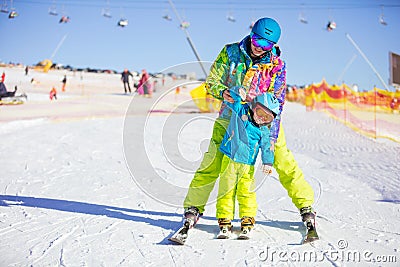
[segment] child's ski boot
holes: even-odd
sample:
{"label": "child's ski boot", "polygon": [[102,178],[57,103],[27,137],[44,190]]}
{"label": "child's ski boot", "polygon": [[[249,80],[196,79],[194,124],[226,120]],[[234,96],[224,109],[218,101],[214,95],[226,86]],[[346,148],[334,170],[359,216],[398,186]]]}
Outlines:
{"label": "child's ski boot", "polygon": [[219,226],[220,230],[220,231],[217,236],[217,239],[229,239],[231,235],[232,231],[232,224],[230,219],[222,218],[218,219],[218,221]]}
{"label": "child's ski boot", "polygon": [[238,237],[239,240],[245,240],[250,239],[250,234],[255,224],[255,218],[253,217],[243,217],[241,220],[241,231]]}

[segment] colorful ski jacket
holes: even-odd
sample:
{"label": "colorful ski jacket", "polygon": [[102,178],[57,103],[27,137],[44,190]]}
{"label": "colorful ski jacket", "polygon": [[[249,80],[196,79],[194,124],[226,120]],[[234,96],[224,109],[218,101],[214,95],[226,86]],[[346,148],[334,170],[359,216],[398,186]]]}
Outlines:
{"label": "colorful ski jacket", "polygon": [[[248,35],[239,43],[234,43],[226,45],[219,54],[212,66],[209,74],[206,80],[206,87],[208,92],[216,98],[223,100],[222,94],[224,90],[237,86],[245,89],[250,100],[256,96],[267,92],[274,93],[280,104],[280,112],[272,123],[270,130],[270,137],[275,143],[279,134],[280,120],[280,115],[282,111],[284,103],[286,91],[286,67],[284,62],[277,56],[275,51],[269,52],[262,58],[256,62],[253,62],[247,51],[250,49],[250,39]],[[226,108],[226,103],[223,103],[220,110],[220,118],[230,119],[231,114],[231,110]]]}
{"label": "colorful ski jacket", "polygon": [[274,161],[274,152],[270,150],[271,145],[270,142],[270,131],[268,126],[261,126],[259,127],[252,122],[250,111],[250,107],[248,103],[243,104],[237,90],[231,90],[231,96],[234,98],[235,102],[231,103],[224,101],[228,109],[232,110],[231,111],[230,121],[219,150],[234,161],[250,165],[254,165],[259,151],[261,148],[261,157],[263,164],[273,165]]}

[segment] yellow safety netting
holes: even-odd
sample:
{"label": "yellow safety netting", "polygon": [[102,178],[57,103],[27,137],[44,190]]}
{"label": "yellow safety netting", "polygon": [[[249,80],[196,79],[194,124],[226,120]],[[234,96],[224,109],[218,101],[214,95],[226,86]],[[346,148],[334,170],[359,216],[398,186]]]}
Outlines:
{"label": "yellow safety netting", "polygon": [[198,108],[199,108],[200,112],[205,113],[217,112],[220,108],[221,104],[221,101],[214,98],[209,94],[208,93],[205,86],[205,83],[202,83],[201,85],[197,87],[190,91],[190,94],[194,102]]}

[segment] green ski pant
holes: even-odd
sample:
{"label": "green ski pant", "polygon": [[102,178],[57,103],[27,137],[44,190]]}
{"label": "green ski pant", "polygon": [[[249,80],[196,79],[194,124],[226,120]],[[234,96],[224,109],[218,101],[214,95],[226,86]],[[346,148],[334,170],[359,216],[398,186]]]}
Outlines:
{"label": "green ski pant", "polygon": [[[204,155],[203,159],[192,180],[183,204],[184,208],[194,206],[198,208],[201,214],[203,213],[209,197],[220,174],[222,159],[224,154],[220,152],[219,148],[229,122],[228,120],[218,118],[215,122],[208,150]],[[275,158],[274,167],[278,174],[281,184],[287,191],[289,196],[292,200],[293,204],[299,209],[303,207],[311,206],[314,202],[314,193],[312,188],[304,178],[303,172],[299,167],[293,155],[286,145],[286,141],[284,131],[281,125],[277,141],[275,145]]]}
{"label": "green ski pant", "polygon": [[216,208],[216,219],[225,218],[233,220],[235,216],[235,209],[236,197],[239,205],[239,217],[255,217],[257,212],[257,204],[255,188],[254,171],[254,166],[246,164],[234,162],[232,159],[224,155],[222,159],[217,201]]}

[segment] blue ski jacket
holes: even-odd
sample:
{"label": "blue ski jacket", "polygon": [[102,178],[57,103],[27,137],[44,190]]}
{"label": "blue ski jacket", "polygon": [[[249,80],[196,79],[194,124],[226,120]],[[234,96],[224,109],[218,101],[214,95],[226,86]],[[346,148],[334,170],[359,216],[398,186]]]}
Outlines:
{"label": "blue ski jacket", "polygon": [[274,152],[270,150],[271,145],[270,140],[270,131],[268,126],[258,126],[252,122],[252,119],[250,113],[250,107],[248,103],[242,103],[238,91],[238,87],[230,89],[231,95],[235,102],[231,103],[224,101],[227,107],[231,110],[232,114],[230,117],[230,121],[219,150],[234,161],[250,165],[254,165],[259,151],[261,148],[261,158],[263,164],[272,165],[274,162]]}

